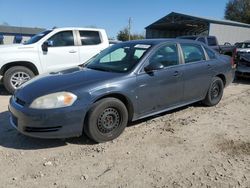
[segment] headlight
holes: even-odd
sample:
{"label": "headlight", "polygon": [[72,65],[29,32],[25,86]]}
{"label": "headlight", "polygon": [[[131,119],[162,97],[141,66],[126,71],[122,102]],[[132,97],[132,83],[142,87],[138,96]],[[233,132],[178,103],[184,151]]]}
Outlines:
{"label": "headlight", "polygon": [[69,92],[59,92],[57,93],[49,94],[38,98],[34,100],[30,106],[30,108],[37,109],[48,109],[61,108],[65,107],[70,106],[76,101],[77,97],[77,96]]}

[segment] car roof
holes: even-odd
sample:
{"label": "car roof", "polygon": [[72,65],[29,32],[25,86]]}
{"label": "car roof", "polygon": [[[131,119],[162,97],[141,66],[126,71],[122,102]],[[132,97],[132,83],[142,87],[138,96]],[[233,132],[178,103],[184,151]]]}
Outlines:
{"label": "car roof", "polygon": [[131,43],[137,44],[141,44],[156,45],[168,42],[179,43],[183,43],[183,42],[187,43],[202,44],[204,45],[204,43],[200,43],[202,42],[187,39],[173,38],[161,38],[157,39],[150,39],[134,40],[123,42],[126,43],[132,44]]}
{"label": "car roof", "polygon": [[89,28],[85,27],[87,28],[83,27],[60,27],[58,28],[54,28],[50,30],[54,30],[57,31],[72,30],[81,30],[96,31],[106,31],[104,29],[100,28]]}

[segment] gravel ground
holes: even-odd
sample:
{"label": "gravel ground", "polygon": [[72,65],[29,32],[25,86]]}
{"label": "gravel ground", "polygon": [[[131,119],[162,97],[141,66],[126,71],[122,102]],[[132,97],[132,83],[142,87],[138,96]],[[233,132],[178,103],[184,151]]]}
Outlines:
{"label": "gravel ground", "polygon": [[60,188],[73,187],[170,187],[250,187],[250,81],[239,81],[226,88],[222,101],[215,107],[205,107],[199,104],[192,105],[136,122],[129,126],[121,136],[114,141],[102,144],[95,144],[85,137],[62,140],[46,140],[30,138],[20,134],[9,125],[7,107],[9,97],[0,85],[0,187],[16,187],[20,188],[39,187],[56,187]]}

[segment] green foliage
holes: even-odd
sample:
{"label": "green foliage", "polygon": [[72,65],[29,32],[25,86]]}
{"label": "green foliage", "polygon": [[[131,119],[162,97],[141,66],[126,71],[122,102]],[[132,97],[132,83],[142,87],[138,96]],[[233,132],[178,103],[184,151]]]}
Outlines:
{"label": "green foliage", "polygon": [[[117,35],[117,39],[120,41],[128,41],[129,39],[129,30],[127,27],[125,28],[124,29],[119,31]],[[140,34],[131,34],[130,36],[130,40],[134,40],[143,39],[145,38],[144,35]]]}
{"label": "green foliage", "polygon": [[246,23],[250,24],[250,0],[229,0],[229,1],[226,6],[225,13],[225,19]]}

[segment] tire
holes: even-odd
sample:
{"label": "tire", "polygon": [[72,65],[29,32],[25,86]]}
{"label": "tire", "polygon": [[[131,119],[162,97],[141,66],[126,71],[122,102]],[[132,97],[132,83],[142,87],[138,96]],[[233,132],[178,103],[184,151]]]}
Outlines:
{"label": "tire", "polygon": [[87,136],[96,142],[99,143],[110,141],[118,137],[124,130],[127,125],[128,121],[128,112],[126,106],[119,100],[115,98],[105,98],[101,100],[96,102],[92,107],[88,113],[86,121],[85,120],[84,131]]}
{"label": "tire", "polygon": [[222,79],[218,77],[215,77],[213,78],[207,93],[206,97],[203,101],[203,105],[204,104],[208,106],[213,106],[217,105],[220,101],[223,95],[224,87],[224,85]]}
{"label": "tire", "polygon": [[[8,69],[5,73],[3,79],[3,83],[6,89],[9,93],[13,94],[17,88],[35,76],[35,74],[29,69],[25,67],[21,66],[16,66]],[[20,78],[20,80],[17,79]]]}

